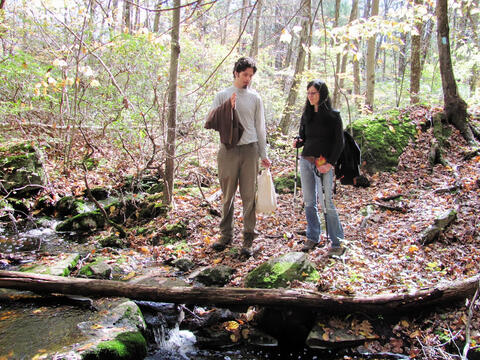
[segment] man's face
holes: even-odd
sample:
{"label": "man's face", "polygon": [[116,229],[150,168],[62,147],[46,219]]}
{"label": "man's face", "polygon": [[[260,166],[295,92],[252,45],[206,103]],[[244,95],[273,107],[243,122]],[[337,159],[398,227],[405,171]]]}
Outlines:
{"label": "man's face", "polygon": [[254,71],[253,68],[248,68],[241,72],[235,72],[234,75],[235,75],[234,84],[237,88],[247,88],[251,81],[254,75]]}

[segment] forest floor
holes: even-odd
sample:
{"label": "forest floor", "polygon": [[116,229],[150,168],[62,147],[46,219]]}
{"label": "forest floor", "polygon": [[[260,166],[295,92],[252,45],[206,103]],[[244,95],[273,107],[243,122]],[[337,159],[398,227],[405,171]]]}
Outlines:
{"label": "forest floor", "polygon": [[[428,159],[432,134],[431,130],[419,133],[415,142],[411,143],[401,157],[397,172],[368,174],[372,186],[365,188],[341,185],[338,181],[334,199],[345,234],[344,246],[347,252],[340,258],[332,259],[327,256],[328,247],[323,238],[320,245],[307,255],[316,265],[322,279],[317,283],[293,282],[290,287],[314,289],[331,294],[353,296],[364,296],[386,293],[405,293],[417,289],[431,287],[441,282],[465,279],[477,275],[480,269],[480,218],[477,213],[480,208],[480,156],[465,160],[464,155],[468,145],[454,128],[444,155],[450,166],[436,165],[430,168]],[[216,146],[204,150],[202,167],[190,168],[189,174],[179,175],[179,179],[185,183],[196,181],[195,172],[210,179],[212,186],[203,189],[203,194],[175,196],[173,208],[166,218],[159,217],[144,226],[153,230],[141,235],[130,235],[131,247],[163,264],[177,257],[188,257],[198,266],[227,265],[236,270],[228,286],[242,287],[246,274],[268,259],[293,251],[299,251],[305,238],[298,232],[305,231],[306,224],[300,190],[294,200],[292,192],[278,194],[278,208],[274,215],[257,215],[257,230],[260,235],[255,241],[253,257],[242,261],[238,255],[241,244],[241,201],[238,195],[235,200],[235,237],[231,247],[222,252],[214,252],[210,245],[219,238],[218,229],[220,218],[212,214],[204,199],[218,191],[219,187],[215,174]],[[426,358],[448,358],[444,352],[445,345],[464,341],[467,324],[471,331],[471,348],[480,344],[480,319],[477,299],[476,314],[470,322],[467,316],[468,305],[445,309],[444,313],[433,313],[427,318],[410,318],[398,323],[395,330],[404,336],[382,344],[378,343],[375,350],[415,355],[423,352]],[[58,171],[59,166],[50,158],[48,162],[51,189],[58,194],[79,194],[83,187],[83,169],[71,170],[67,178]],[[156,236],[166,224],[186,220],[190,232],[186,247],[152,246],[150,239]],[[430,244],[421,245],[422,233],[441,215],[451,210],[457,211],[457,220]],[[271,150],[272,176],[277,177],[295,170],[295,154],[293,149]],[[111,179],[130,170],[124,164],[124,169],[113,174],[88,174],[92,185],[111,185]],[[117,154],[103,149],[105,155],[113,159]],[[220,211],[220,198],[210,205]]]}

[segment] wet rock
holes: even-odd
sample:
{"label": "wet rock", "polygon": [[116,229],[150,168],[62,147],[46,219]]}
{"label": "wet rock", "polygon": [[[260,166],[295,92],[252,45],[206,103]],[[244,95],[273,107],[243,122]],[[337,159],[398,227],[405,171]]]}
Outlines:
{"label": "wet rock", "polygon": [[27,197],[38,192],[45,184],[45,172],[43,166],[42,156],[39,150],[29,143],[20,143],[12,146],[0,148],[0,178],[2,181],[2,191],[11,192],[11,196],[19,198]]}
{"label": "wet rock", "polygon": [[246,276],[245,283],[246,287],[257,288],[281,288],[288,287],[291,281],[295,280],[316,282],[319,278],[319,275],[314,264],[309,261],[306,254],[302,252],[292,252],[276,258],[273,258],[262,264],[252,271]]}
{"label": "wet rock", "polygon": [[106,359],[117,360],[133,360],[144,359],[147,354],[147,344],[145,339],[141,333],[137,331],[130,332],[125,332],[118,335],[112,340],[102,342],[94,348],[82,354],[82,360],[102,360]]}
{"label": "wet rock", "polygon": [[[95,187],[90,189],[91,195],[92,193],[93,198],[99,201],[104,200],[108,198],[110,194],[110,190],[106,188],[102,187]],[[87,193],[87,191],[85,189],[84,196],[88,196]]]}
{"label": "wet rock", "polygon": [[223,265],[213,267],[209,267],[200,272],[196,277],[195,280],[207,286],[223,286],[229,282],[231,277],[235,270],[230,267]]}

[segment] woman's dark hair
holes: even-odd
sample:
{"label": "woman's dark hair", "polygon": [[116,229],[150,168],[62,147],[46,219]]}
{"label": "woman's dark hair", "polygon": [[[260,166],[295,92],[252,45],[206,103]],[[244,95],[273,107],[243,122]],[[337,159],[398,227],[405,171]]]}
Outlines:
{"label": "woman's dark hair", "polygon": [[[324,111],[328,112],[332,110],[332,103],[329,95],[329,91],[327,85],[321,80],[316,79],[311,81],[307,85],[307,92],[310,87],[314,87],[318,91],[320,96],[319,105],[319,111]],[[310,104],[309,100],[307,98],[303,114],[308,118],[306,119],[311,119],[314,111],[314,106]]]}
{"label": "woman's dark hair", "polygon": [[255,61],[255,60],[249,57],[241,57],[235,62],[233,72],[234,78],[235,76],[235,72],[239,73],[246,70],[248,68],[252,68],[255,75],[257,69]]}

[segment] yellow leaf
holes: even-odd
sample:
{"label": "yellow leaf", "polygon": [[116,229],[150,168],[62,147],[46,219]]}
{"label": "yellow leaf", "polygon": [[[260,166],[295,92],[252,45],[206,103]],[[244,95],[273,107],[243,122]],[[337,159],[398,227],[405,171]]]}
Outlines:
{"label": "yellow leaf", "polygon": [[136,275],[135,271],[132,271],[124,277],[123,276],[123,280],[128,280],[132,278]]}
{"label": "yellow leaf", "polygon": [[220,258],[216,258],[218,259],[214,259],[213,262],[215,264],[221,263],[220,262],[224,259]]}
{"label": "yellow leaf", "polygon": [[28,68],[28,66],[26,62],[23,62],[22,65],[23,68],[26,69]]}
{"label": "yellow leaf", "polygon": [[393,126],[392,125],[388,125],[390,131],[394,133],[396,132]]}
{"label": "yellow leaf", "polygon": [[408,251],[410,251],[408,252],[412,254],[417,251],[418,251],[419,248],[415,245],[411,245],[413,246],[410,246]]}
{"label": "yellow leaf", "polygon": [[148,248],[149,247],[143,246],[139,248],[139,251],[143,254],[147,255],[150,254],[150,249]]}
{"label": "yellow leaf", "polygon": [[103,328],[103,326],[99,324],[95,324],[91,326],[91,329],[99,329]]}
{"label": "yellow leaf", "polygon": [[235,321],[229,321],[225,323],[225,329],[229,331],[233,331],[239,328],[239,323]]}
{"label": "yellow leaf", "polygon": [[328,333],[325,332],[322,336],[323,340],[325,341],[329,341],[329,338]]}
{"label": "yellow leaf", "polygon": [[420,337],[421,336],[421,332],[418,330],[415,331],[409,334],[409,337],[412,338]]}

